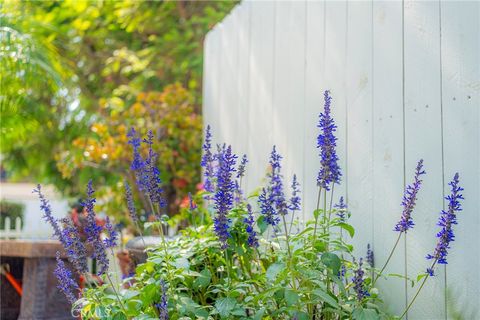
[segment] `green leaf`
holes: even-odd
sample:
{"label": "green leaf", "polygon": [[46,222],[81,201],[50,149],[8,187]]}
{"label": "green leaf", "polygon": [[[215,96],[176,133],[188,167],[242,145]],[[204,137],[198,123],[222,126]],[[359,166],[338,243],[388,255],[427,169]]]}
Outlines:
{"label": "green leaf", "polygon": [[339,223],[338,226],[343,229],[347,231],[349,234],[351,238],[353,238],[355,233],[355,231],[353,227],[353,226],[350,225],[345,223]]}
{"label": "green leaf", "polygon": [[425,273],[423,274],[419,274],[417,277],[416,281],[418,282],[422,279],[428,276],[429,275]]}
{"label": "green leaf", "polygon": [[124,314],[124,313],[121,312],[116,314],[115,315],[113,318],[113,320],[127,320],[127,318]]}
{"label": "green leaf", "polygon": [[308,314],[304,312],[297,312],[295,315],[298,320],[308,320],[310,319]]}
{"label": "green leaf", "polygon": [[244,308],[238,308],[234,309],[231,313],[231,315],[243,317],[246,317],[246,312]]}
{"label": "green leaf", "polygon": [[355,320],[375,320],[380,319],[380,318],[376,311],[372,309],[367,309],[359,307],[355,309],[352,314],[352,318]]}
{"label": "green leaf", "polygon": [[313,215],[316,220],[323,211],[322,209],[316,209],[315,211],[314,209]]}
{"label": "green leaf", "polygon": [[144,228],[145,230],[149,229],[153,227],[157,227],[157,228],[161,226],[161,223],[159,221],[156,221],[152,222],[148,222],[144,223]]}
{"label": "green leaf", "polygon": [[320,252],[324,252],[326,249],[327,245],[325,241],[318,239],[316,239],[314,246],[316,250]]}
{"label": "green leaf", "polygon": [[322,254],[321,259],[322,263],[326,265],[327,267],[331,269],[334,275],[337,275],[341,266],[341,261],[339,257],[335,254],[328,252],[326,252]]}
{"label": "green leaf", "polygon": [[209,314],[207,310],[200,308],[196,308],[194,311],[195,316],[201,319],[208,319]]}
{"label": "green leaf", "polygon": [[177,259],[172,263],[176,268],[180,269],[183,269],[188,270],[190,268],[190,264],[189,260],[183,257]]}
{"label": "green leaf", "polygon": [[275,263],[271,265],[270,266],[266,272],[266,278],[271,281],[274,281],[278,274],[284,269],[285,265],[282,263]]}
{"label": "green leaf", "polygon": [[257,220],[257,225],[259,229],[261,235],[262,234],[268,229],[268,223],[264,220],[264,216],[260,216]]}
{"label": "green leaf", "polygon": [[210,284],[212,275],[209,269],[205,269],[200,272],[200,276],[198,276],[195,280],[193,284],[193,286],[195,289],[207,287]]}
{"label": "green leaf", "polygon": [[286,289],[284,294],[285,300],[288,306],[291,306],[297,304],[299,300],[299,296],[295,291],[288,289],[287,291]]}
{"label": "green leaf", "polygon": [[265,308],[261,308],[257,313],[256,311],[254,318],[253,316],[253,320],[259,320],[263,319],[263,316],[265,312]]}
{"label": "green leaf", "polygon": [[226,318],[231,312],[234,308],[236,304],[236,300],[232,298],[226,297],[225,298],[221,298],[216,301],[215,303],[215,307],[218,312],[222,318]]}
{"label": "green leaf", "polygon": [[317,296],[324,302],[335,308],[339,308],[338,302],[331,296],[326,292],[322,290],[318,289],[314,289],[312,293]]}

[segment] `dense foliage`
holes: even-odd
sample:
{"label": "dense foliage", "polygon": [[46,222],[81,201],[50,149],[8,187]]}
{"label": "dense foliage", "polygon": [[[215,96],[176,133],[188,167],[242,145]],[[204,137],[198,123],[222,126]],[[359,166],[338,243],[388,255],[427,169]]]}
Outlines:
{"label": "dense foliage", "polygon": [[[330,112],[331,97],[326,90],[324,111],[320,114],[318,146],[321,161],[317,180],[319,189],[317,205],[312,220],[303,224],[296,221],[295,216],[301,209],[300,185],[294,174],[288,193],[282,170],[282,157],[274,145],[269,160],[269,167],[264,186],[246,197],[242,189],[242,178],[248,170],[248,161],[245,155],[240,162],[230,146],[220,144],[212,151],[212,137],[209,126],[206,132],[201,163],[204,169],[204,189],[194,197],[189,195],[188,207],[183,212],[193,225],[169,240],[164,234],[164,226],[170,222],[164,214],[164,192],[158,170],[153,161],[158,155],[151,149],[153,132],[149,131],[143,141],[148,147],[148,154],[141,154],[142,139],[133,128],[128,135],[134,151],[130,167],[136,179],[135,184],[147,199],[157,218],[155,222],[145,224],[145,228],[157,228],[161,236],[158,246],[149,249],[147,261],[137,267],[134,274],[128,275],[120,289],[112,283],[108,269],[108,250],[116,240],[114,232],[106,225],[104,238],[99,237],[102,230],[95,222],[93,189],[91,183],[87,186],[88,196],[86,204],[90,224],[87,229],[87,242],[92,248],[100,267],[97,273],[104,280],[95,287],[81,290],[67,281],[66,275],[72,272],[60,261],[58,267],[59,287],[72,302],[74,311],[89,319],[348,319],[384,319],[393,318],[384,311],[379,289],[375,286],[378,280],[386,277],[384,271],[401,237],[414,228],[414,208],[425,172],[422,159],[418,162],[412,183],[406,187],[402,203],[403,210],[398,223],[392,227],[392,232],[398,232],[398,238],[381,270],[374,267],[374,253],[368,246],[365,257],[360,257],[349,241],[356,232],[348,222],[350,215],[343,197],[334,203],[334,184],[340,184],[341,171],[336,153],[336,126]],[[429,277],[435,276],[436,265],[447,263],[447,255],[454,237],[453,226],[457,223],[456,216],[461,209],[462,189],[459,184],[459,175],[455,174],[450,184],[452,193],[446,197],[448,205],[440,214],[437,246],[426,256],[430,266],[415,279],[405,278],[418,289],[400,319],[405,316]],[[46,218],[53,226],[57,237],[64,243],[70,263],[80,275],[85,275],[82,261],[86,261],[85,251],[77,240],[75,228],[61,228],[52,217],[39,186],[38,190]],[[136,207],[132,200],[132,189],[127,186],[126,195],[131,218],[138,228]]]}

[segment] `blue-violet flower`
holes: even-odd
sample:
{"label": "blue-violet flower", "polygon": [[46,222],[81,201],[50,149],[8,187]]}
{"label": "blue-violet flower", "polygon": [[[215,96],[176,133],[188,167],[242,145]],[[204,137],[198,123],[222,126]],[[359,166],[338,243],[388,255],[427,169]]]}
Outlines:
{"label": "blue-violet flower", "polygon": [[248,215],[244,220],[244,222],[246,226],[246,231],[248,235],[248,245],[253,248],[255,248],[259,246],[256,230],[255,232],[254,227],[254,222],[255,224],[252,208],[250,204],[247,204],[247,207]]}
{"label": "blue-violet flower", "polygon": [[228,216],[229,211],[232,209],[233,205],[235,188],[235,184],[232,178],[235,171],[236,171],[235,166],[237,156],[232,153],[231,146],[226,147],[224,146],[218,150],[220,151],[217,155],[219,165],[216,176],[217,182],[216,190],[214,196],[214,206],[216,213],[214,220],[214,230],[221,244],[221,249],[226,249],[228,246],[227,241],[230,236],[229,227],[230,220]]}
{"label": "blue-violet flower", "polygon": [[354,272],[354,276],[352,279],[353,284],[354,284],[353,288],[356,294],[357,298],[358,301],[362,301],[366,296],[369,296],[369,294],[365,287],[364,280],[364,273],[365,273],[362,267],[363,263],[363,259],[361,258],[360,257],[359,262],[357,268]]}
{"label": "blue-violet flower", "polygon": [[336,141],[337,139],[334,134],[337,128],[331,115],[331,100],[330,93],[327,89],[324,93],[324,112],[320,113],[318,126],[321,131],[317,139],[317,146],[320,150],[320,170],[317,179],[317,185],[327,190],[330,190],[330,184],[333,183],[340,184],[341,171],[338,162],[339,159],[336,153]]}
{"label": "blue-violet flower", "polygon": [[55,269],[54,273],[57,278],[58,282],[57,288],[62,291],[65,295],[68,301],[72,304],[77,300],[74,290],[78,291],[79,287],[75,281],[71,271],[66,267],[63,261],[60,257],[60,253],[58,251],[56,255],[57,265]]}
{"label": "blue-violet flower", "polygon": [[418,163],[416,169],[413,184],[409,185],[406,187],[402,202],[403,210],[402,214],[401,219],[396,225],[394,231],[405,232],[414,226],[413,220],[411,215],[414,209],[416,203],[418,191],[419,192],[422,181],[420,178],[420,176],[426,173],[423,169],[423,160],[421,159]]}
{"label": "blue-violet flower", "polygon": [[[451,186],[451,194],[444,198],[449,202],[447,211],[443,210],[442,209],[438,223],[441,228],[440,232],[437,233],[438,242],[433,254],[428,254],[426,258],[430,260],[433,259],[440,264],[447,264],[447,259],[448,249],[450,249],[450,242],[454,241],[455,237],[453,231],[453,225],[457,223],[457,212],[462,211],[460,200],[464,199],[462,194],[460,192],[464,190],[463,188],[459,186],[459,174],[455,173],[453,180],[448,184]],[[431,275],[433,275],[433,270],[431,269],[426,271]]]}

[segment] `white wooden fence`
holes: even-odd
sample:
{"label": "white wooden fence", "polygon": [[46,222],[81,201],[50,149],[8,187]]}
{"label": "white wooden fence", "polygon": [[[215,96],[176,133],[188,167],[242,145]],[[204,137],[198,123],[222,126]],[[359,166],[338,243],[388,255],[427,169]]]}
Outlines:
{"label": "white wooden fence", "polygon": [[[416,226],[390,264],[388,272],[413,275],[425,270],[428,264],[424,257],[434,249],[436,238],[438,213],[446,206],[443,197],[449,193],[448,182],[458,170],[464,188],[464,211],[459,214],[456,238],[448,258],[448,266],[439,268],[437,276],[427,281],[426,287],[409,314],[409,319],[444,319],[454,307],[463,311],[466,319],[479,319],[478,305],[480,294],[480,110],[480,2],[356,2],[253,1],[241,3],[207,35],[205,42],[204,79],[204,123],[212,125],[215,141],[231,143],[238,154],[246,153],[250,160],[245,187],[250,191],[261,185],[271,148],[274,143],[284,158],[284,172],[289,179],[295,171],[302,182],[304,208],[303,217],[310,217],[315,201],[317,172],[319,165],[316,147],[317,121],[323,102],[323,90],[330,89],[333,97],[333,111],[338,127],[338,150],[343,170],[343,183],[336,191],[337,195],[345,195],[352,213],[351,223],[356,227],[356,253],[364,256],[367,243],[372,243],[378,265],[383,263],[397,235],[392,230],[401,213],[400,203],[405,183],[411,182],[417,160],[423,157],[427,173],[414,214]],[[399,314],[416,289],[406,286],[402,279],[391,279],[380,285],[390,311]]]}

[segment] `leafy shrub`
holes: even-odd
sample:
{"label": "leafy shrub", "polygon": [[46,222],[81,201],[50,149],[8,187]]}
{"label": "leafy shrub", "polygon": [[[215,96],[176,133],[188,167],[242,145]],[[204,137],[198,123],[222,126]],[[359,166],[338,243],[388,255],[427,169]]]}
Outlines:
{"label": "leafy shrub", "polygon": [[[73,309],[88,319],[357,319],[383,319],[392,318],[382,308],[382,299],[375,285],[392,256],[401,237],[414,226],[412,215],[425,171],[421,159],[416,168],[413,183],[406,187],[402,204],[403,210],[400,220],[394,227],[399,236],[381,270],[374,267],[373,251],[368,247],[366,259],[353,256],[354,248],[348,241],[354,237],[355,231],[348,221],[350,214],[342,197],[334,204],[333,186],[340,183],[342,174],[336,153],[336,126],[330,114],[330,95],[325,91],[325,110],[320,115],[318,145],[320,156],[320,169],[317,178],[319,189],[316,209],[311,220],[302,225],[295,217],[301,208],[299,184],[294,174],[291,184],[291,196],[287,196],[281,164],[281,156],[273,146],[265,185],[246,197],[241,187],[248,160],[245,155],[237,166],[238,158],[229,146],[217,144],[217,152],[212,151],[210,127],[207,128],[201,165],[204,169],[204,190],[189,198],[188,207],[181,214],[188,216],[193,225],[169,240],[163,235],[164,225],[170,222],[164,213],[160,173],[154,164],[157,156],[152,149],[152,132],[143,141],[134,129],[129,131],[129,142],[135,150],[131,167],[139,189],[149,201],[151,210],[158,219],[144,226],[158,229],[162,240],[157,247],[148,250],[148,260],[136,268],[135,274],[125,280],[126,289],[120,290],[111,282],[104,257],[112,239],[112,233],[107,226],[107,238],[103,241],[98,237],[101,230],[95,223],[93,207],[94,201],[91,183],[88,187],[87,209],[91,222],[89,239],[102,268],[98,275],[103,276],[104,282],[97,287],[83,290],[79,299],[74,298],[75,285],[65,286],[65,271],[59,272],[60,286],[73,303]],[[426,257],[433,263],[411,283],[420,283],[416,294],[400,318],[405,315],[429,277],[434,275],[435,266],[446,262],[447,252],[453,239],[453,226],[456,222],[456,213],[461,210],[461,189],[457,173],[450,184],[453,192],[447,198],[449,207],[441,212],[437,247]],[[57,236],[66,244],[70,262],[76,267],[80,258],[84,259],[84,251],[77,254],[68,241],[63,240],[61,230],[57,227]],[[134,222],[138,219],[132,197],[132,189],[127,184],[126,195],[131,217]],[[144,158],[139,150],[142,142],[148,145],[148,155]],[[84,272],[81,268],[75,267],[80,274]]]}

